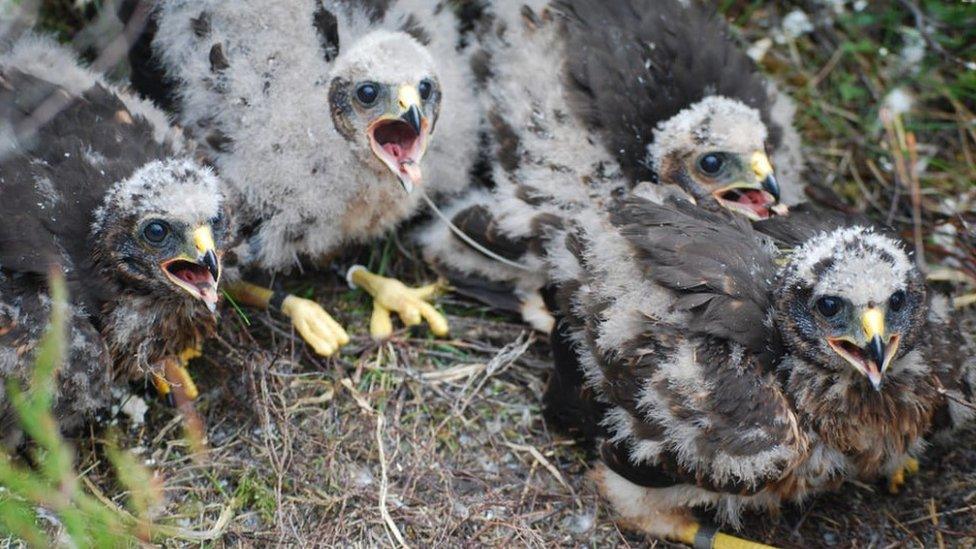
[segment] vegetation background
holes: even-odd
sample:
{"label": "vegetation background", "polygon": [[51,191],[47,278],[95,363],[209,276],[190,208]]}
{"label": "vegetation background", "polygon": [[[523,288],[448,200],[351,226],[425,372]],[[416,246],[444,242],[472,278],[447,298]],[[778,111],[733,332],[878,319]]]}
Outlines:
{"label": "vegetation background", "polygon": [[[539,408],[548,362],[546,345],[514,319],[499,316],[475,304],[447,296],[440,303],[452,321],[452,338],[438,341],[422,331],[403,331],[384,344],[359,336],[338,357],[326,360],[309,353],[280,318],[262,313],[225,309],[220,334],[191,366],[202,393],[195,412],[168,409],[144,387],[121,393],[101,429],[68,444],[50,439],[33,450],[35,467],[58,455],[58,468],[35,486],[19,487],[10,480],[24,476],[17,461],[0,461],[0,515],[23,540],[74,540],[81,546],[103,534],[170,545],[246,546],[276,544],[313,545],[644,545],[644,539],[620,532],[584,477],[591,453],[546,431]],[[930,273],[965,305],[976,292],[976,3],[969,0],[789,0],[781,2],[718,0],[715,7],[730,21],[740,42],[798,103],[797,124],[805,141],[807,196],[832,207],[862,211],[898,227],[926,261]],[[741,535],[780,546],[976,546],[976,434],[967,432],[933,447],[922,462],[922,471],[895,497],[884,486],[848,482],[838,494],[818,496],[778,517],[750,516]],[[0,17],[16,12],[31,14],[35,24],[92,57],[113,39],[112,0],[0,0]],[[316,272],[285,282],[292,291],[333,305],[353,334],[367,334],[368,302],[332,272]],[[374,267],[421,282],[432,276],[403,243],[393,239],[357,253]],[[92,522],[91,530],[77,529],[78,513]],[[43,418],[39,407],[24,417]]]}

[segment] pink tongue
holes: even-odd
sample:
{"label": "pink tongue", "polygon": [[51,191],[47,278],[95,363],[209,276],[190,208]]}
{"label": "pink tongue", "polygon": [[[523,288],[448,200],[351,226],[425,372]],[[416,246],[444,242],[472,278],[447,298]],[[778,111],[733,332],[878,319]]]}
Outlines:
{"label": "pink tongue", "polygon": [[396,159],[399,159],[403,153],[403,149],[399,144],[393,143],[388,143],[383,145],[383,149],[391,156]]}
{"label": "pink tongue", "polygon": [[757,214],[764,217],[770,215],[764,193],[760,191],[751,190],[741,193],[737,200],[737,203],[744,205]]}
{"label": "pink tongue", "polygon": [[749,190],[741,193],[737,201],[740,204],[760,206],[765,206],[765,199],[762,192]]}

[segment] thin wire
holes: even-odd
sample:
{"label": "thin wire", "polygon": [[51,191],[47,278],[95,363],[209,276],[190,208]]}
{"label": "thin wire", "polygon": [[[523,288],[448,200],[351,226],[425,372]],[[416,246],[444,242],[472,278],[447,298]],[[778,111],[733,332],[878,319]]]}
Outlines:
{"label": "thin wire", "polygon": [[491,251],[474,240],[455,225],[433,202],[422,188],[418,190],[428,205],[435,213],[450,229],[455,235],[476,250],[489,258],[497,261],[514,268],[526,271],[532,271],[533,269],[526,265],[503,257]]}

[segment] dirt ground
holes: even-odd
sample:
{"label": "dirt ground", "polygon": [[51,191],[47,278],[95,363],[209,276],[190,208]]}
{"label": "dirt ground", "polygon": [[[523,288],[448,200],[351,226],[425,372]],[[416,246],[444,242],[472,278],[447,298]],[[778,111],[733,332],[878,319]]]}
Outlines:
{"label": "dirt ground", "polygon": [[[336,359],[314,357],[280,317],[246,310],[247,319],[225,306],[219,335],[191,365],[202,395],[195,407],[204,428],[205,452],[191,453],[180,414],[156,400],[149,391],[119,396],[127,410],[141,397],[149,406],[143,423],[116,409],[109,422],[119,434],[121,447],[133,449],[162,480],[166,501],[153,512],[158,521],[179,529],[168,545],[246,546],[289,545],[394,546],[402,539],[411,546],[646,546],[648,541],[619,531],[585,475],[591,454],[547,431],[539,409],[549,361],[546,342],[518,322],[451,295],[439,300],[452,325],[451,339],[437,341],[422,331],[402,331],[382,345],[367,338],[368,303],[362,294],[348,290],[333,271],[289,278],[287,288],[326,304],[355,337]],[[796,1],[775,3],[723,0],[717,3],[765,69],[799,102],[797,123],[806,143],[808,195],[824,204],[861,211],[899,226],[910,239],[920,230],[929,263],[961,272],[963,280],[976,280],[973,238],[976,168],[976,7],[966,2],[913,2]],[[784,547],[974,546],[976,536],[976,432],[967,431],[932,449],[899,495],[890,495],[884,486],[847,483],[839,493],[814,497],[801,506],[786,507],[779,517],[748,516],[740,536]],[[76,440],[81,469],[95,494],[118,503],[125,500],[101,451],[104,432]],[[390,268],[419,284],[433,276],[388,243],[363,252],[376,261],[394,258]],[[77,24],[66,2],[53,2],[45,24],[71,37]],[[895,109],[894,120],[880,115],[884,106]],[[908,197],[918,191],[918,210]],[[952,291],[974,291],[963,283]]]}

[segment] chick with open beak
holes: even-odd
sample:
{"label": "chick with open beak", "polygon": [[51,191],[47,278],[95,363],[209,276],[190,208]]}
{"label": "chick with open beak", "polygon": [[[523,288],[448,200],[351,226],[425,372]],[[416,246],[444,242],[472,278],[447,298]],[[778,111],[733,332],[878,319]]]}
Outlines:
{"label": "chick with open beak", "polygon": [[[168,280],[205,304],[211,312],[215,311],[218,299],[217,289],[221,272],[220,260],[217,253],[212,230],[209,225],[202,225],[192,229],[183,237],[184,245],[181,253],[162,262],[161,267]],[[152,223],[144,231],[147,237],[157,230]]]}
{"label": "chick with open beak", "polygon": [[862,310],[859,315],[860,323],[852,323],[853,329],[848,334],[837,337],[827,337],[827,343],[832,349],[860,373],[867,377],[874,389],[880,391],[884,375],[897,351],[901,338],[900,334],[888,334],[885,327],[884,313],[879,307],[872,305]]}
{"label": "chick with open beak", "polygon": [[719,96],[709,96],[658,125],[654,133],[654,141],[648,151],[651,164],[660,182],[679,186],[703,206],[723,208],[753,220],[765,219],[778,212],[781,189],[766,151],[768,133],[759,111],[736,100]]}
{"label": "chick with open beak", "polygon": [[[424,79],[419,85],[409,84],[401,84],[391,93],[384,94],[388,97],[383,112],[367,126],[367,134],[372,152],[398,179],[406,192],[410,193],[422,180],[420,162],[426,149],[431,128],[431,122],[424,109],[424,96],[429,97],[432,92],[432,83]],[[358,100],[365,105],[374,104],[381,100],[380,84],[366,83],[359,86],[356,93]]]}
{"label": "chick with open beak", "polygon": [[714,179],[718,187],[711,191],[711,196],[720,205],[732,211],[743,215],[752,220],[759,220],[767,218],[773,213],[773,208],[780,200],[780,188],[769,159],[764,151],[755,151],[748,157],[748,161],[726,154],[726,162],[731,164],[726,175],[719,170],[712,169],[715,163],[712,157],[719,153],[712,153],[699,159],[699,170],[704,176]]}

